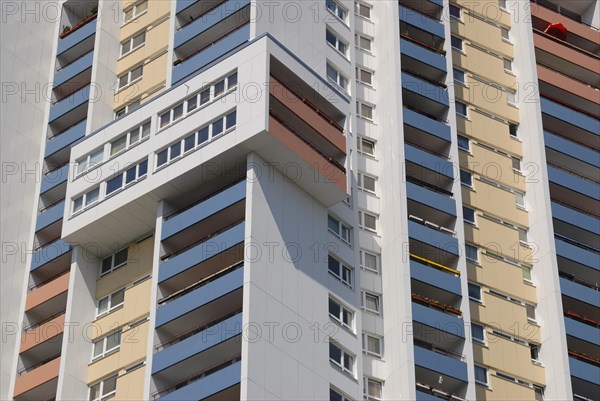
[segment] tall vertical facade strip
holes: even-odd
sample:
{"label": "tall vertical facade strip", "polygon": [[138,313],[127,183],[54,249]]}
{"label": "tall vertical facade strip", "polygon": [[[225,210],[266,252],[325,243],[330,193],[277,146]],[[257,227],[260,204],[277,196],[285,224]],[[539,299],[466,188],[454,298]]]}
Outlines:
{"label": "tall vertical facade strip", "polygon": [[3,347],[3,388],[13,400],[255,400],[276,399],[345,401],[372,400],[597,400],[600,388],[599,276],[600,194],[598,5],[593,1],[335,0],[267,2],[253,0],[91,1],[68,0],[57,3],[60,18],[53,22],[52,55],[39,63],[51,73],[51,91],[39,130],[41,178],[28,197],[36,197],[26,271],[13,276],[25,289],[19,298],[19,331],[6,332],[15,348]]}

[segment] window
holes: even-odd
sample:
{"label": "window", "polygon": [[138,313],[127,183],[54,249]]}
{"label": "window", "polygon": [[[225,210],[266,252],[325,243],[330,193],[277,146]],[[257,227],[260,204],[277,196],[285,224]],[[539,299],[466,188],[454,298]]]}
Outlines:
{"label": "window", "polygon": [[119,83],[118,88],[121,89],[137,80],[141,78],[143,73],[143,65],[141,65],[124,74],[119,77]]}
{"label": "window", "polygon": [[90,153],[81,159],[77,160],[77,175],[82,174],[95,166],[103,161],[104,152],[104,148],[102,147]]}
{"label": "window", "polygon": [[371,8],[370,6],[363,3],[357,2],[355,2],[354,5],[356,14],[362,17],[369,19],[371,18]]}
{"label": "window", "polygon": [[103,259],[102,264],[101,272],[101,276],[113,271],[125,265],[127,261],[128,257],[128,248],[125,248]]}
{"label": "window", "polygon": [[139,163],[131,167],[124,171],[119,173],[113,178],[107,181],[106,191],[106,195],[111,194],[136,181],[146,176],[148,168],[148,163],[147,158]]}
{"label": "window", "polygon": [[465,244],[465,249],[466,259],[471,261],[474,262],[478,262],[478,251],[477,247],[473,246],[474,245]]}
{"label": "window", "polygon": [[468,116],[468,109],[467,105],[461,102],[457,101],[455,102],[456,112],[456,113],[461,116],[466,117]]}
{"label": "window", "polygon": [[521,171],[521,159],[516,157],[511,157],[512,161],[512,168],[516,171]]}
{"label": "window", "polygon": [[332,46],[345,56],[346,54],[347,48],[347,44],[336,35],[331,30],[327,29],[326,32],[326,41]]}
{"label": "window", "polygon": [[98,359],[118,350],[120,346],[121,331],[117,331],[93,343],[93,353],[92,360]]}
{"label": "window", "polygon": [[356,111],[358,116],[371,121],[373,120],[373,111],[374,107],[365,103],[356,101]]}
{"label": "window", "polygon": [[381,358],[382,354],[382,345],[381,347],[382,340],[380,337],[365,333],[363,333],[362,337],[363,347],[363,351],[368,354],[376,357]]}
{"label": "window", "polygon": [[89,401],[104,401],[115,396],[116,391],[116,387],[117,375],[114,375],[94,384],[89,387]]}
{"label": "window", "polygon": [[359,82],[364,84],[367,85],[372,86],[373,72],[368,70],[361,67],[356,67],[356,78]]}
{"label": "window", "polygon": [[111,142],[110,147],[110,157],[136,144],[142,140],[147,138],[150,134],[150,121],[136,127],[131,130],[126,134],[115,140]]}
{"label": "window", "polygon": [[335,320],[343,326],[353,331],[353,321],[354,313],[349,309],[343,306],[332,298],[329,298],[329,315]]}
{"label": "window", "polygon": [[375,189],[376,178],[360,173],[358,175],[358,187],[363,190],[370,192],[375,193]]}
{"label": "window", "polygon": [[466,151],[470,151],[470,139],[461,135],[457,135],[458,143],[458,148]]}
{"label": "window", "polygon": [[131,102],[127,105],[115,111],[115,119],[120,117],[136,109],[140,106],[140,100],[138,99]]}
{"label": "window", "polygon": [[374,379],[365,377],[363,381],[364,399],[370,401],[379,401],[382,396],[382,382]]}
{"label": "window", "polygon": [[138,16],[147,10],[148,4],[148,0],[144,0],[140,2],[129,8],[125,10],[124,11],[124,21],[125,23],[129,21]]}
{"label": "window", "polygon": [[362,300],[361,305],[366,311],[378,314],[380,313],[380,296],[378,295],[362,291]]}
{"label": "window", "polygon": [[362,35],[355,34],[355,43],[358,48],[365,51],[371,52],[372,50],[372,39]]}
{"label": "window", "polygon": [[351,228],[334,217],[330,215],[328,217],[328,227],[330,231],[345,242],[349,244],[351,240]]}
{"label": "window", "polygon": [[329,345],[329,357],[330,361],[336,365],[344,371],[353,375],[354,356],[344,349],[335,343],[330,340]]}
{"label": "window", "polygon": [[451,38],[451,46],[454,48],[462,51],[463,49],[463,41],[462,39],[452,35]]}
{"label": "window", "polygon": [[521,192],[517,191],[515,191],[515,199],[517,207],[521,208],[525,208],[525,199],[524,201],[525,194]]}
{"label": "window", "polygon": [[472,283],[468,283],[468,290],[469,298],[474,301],[481,302],[481,288],[479,285]]}
{"label": "window", "polygon": [[328,63],[327,62],[326,71],[328,79],[345,90],[347,90],[347,79],[336,69]]}
{"label": "window", "polygon": [[518,130],[518,126],[517,124],[509,123],[509,133],[511,137],[515,137],[515,139],[518,135],[517,136]]}
{"label": "window", "polygon": [[353,400],[336,389],[332,388],[330,388],[330,394],[329,401],[353,401]]}
{"label": "window", "polygon": [[471,329],[472,339],[477,342],[481,343],[485,343],[485,334],[484,326],[475,323],[471,323]]}
{"label": "window", "polygon": [[121,57],[131,52],[144,45],[145,41],[146,32],[144,31],[128,39],[121,43]]}
{"label": "window", "polygon": [[472,187],[473,185],[472,174],[469,172],[461,169],[460,172],[460,178],[461,184],[463,184],[469,187]]}
{"label": "window", "polygon": [[505,71],[512,71],[512,60],[504,58],[503,61]]}
{"label": "window", "polygon": [[507,9],[506,6],[506,0],[499,0],[499,5],[502,9],[506,10]]}
{"label": "window", "polygon": [[103,298],[98,301],[97,308],[97,316],[99,316],[110,312],[116,308],[122,305],[124,301],[124,296],[125,290],[124,288],[110,294]]}
{"label": "window", "polygon": [[523,228],[518,228],[519,237],[519,241],[522,243],[523,243],[527,244],[527,240],[528,240],[527,236],[528,234],[528,230]]}
{"label": "window", "polygon": [[377,216],[371,214],[366,212],[359,211],[359,222],[360,228],[362,228],[371,231],[376,232],[377,226]]}
{"label": "window", "polygon": [[345,22],[347,14],[347,10],[338,3],[337,1],[333,0],[326,0],[326,6],[329,11],[330,11],[340,19]]}
{"label": "window", "polygon": [[476,383],[487,387],[488,383],[488,372],[487,368],[482,367],[478,365],[474,365],[475,371],[475,379]]}
{"label": "window", "polygon": [[530,304],[525,303],[526,310],[526,314],[529,321],[536,322],[535,306]]}
{"label": "window", "polygon": [[461,9],[458,7],[451,4],[449,6],[449,12],[451,17],[461,20]]}
{"label": "window", "polygon": [[364,154],[374,156],[374,152],[375,142],[369,140],[364,138],[358,137],[357,141],[358,151]]}
{"label": "window", "polygon": [[352,288],[353,282],[353,269],[347,266],[333,257],[334,256],[328,255],[328,268],[329,272],[344,284]]}
{"label": "window", "polygon": [[465,72],[456,68],[454,68],[453,71],[453,76],[455,83],[458,83],[465,84]]}
{"label": "window", "polygon": [[507,40],[505,41],[510,41],[510,29],[508,28],[501,27],[501,35],[502,39]]}
{"label": "window", "polygon": [[467,222],[473,224],[475,224],[475,210],[469,207],[465,206],[463,206],[463,217],[466,223]]}
{"label": "window", "polygon": [[532,361],[537,362],[539,363],[540,359],[539,360],[540,352],[540,345],[534,344],[529,344],[531,357]]}
{"label": "window", "polygon": [[362,250],[360,251],[361,267],[363,268],[374,272],[377,273],[379,272],[378,267],[379,256],[373,253]]}
{"label": "window", "polygon": [[76,213],[98,202],[99,198],[100,189],[101,188],[97,187],[80,196],[73,199],[73,213]]}

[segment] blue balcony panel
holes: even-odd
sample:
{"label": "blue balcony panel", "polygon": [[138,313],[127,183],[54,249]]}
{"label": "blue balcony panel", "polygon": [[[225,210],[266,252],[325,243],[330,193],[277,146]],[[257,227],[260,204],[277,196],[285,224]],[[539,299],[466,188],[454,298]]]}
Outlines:
{"label": "blue balcony panel", "polygon": [[171,278],[181,273],[198,264],[222,253],[236,245],[244,241],[244,229],[245,225],[243,222],[221,233],[216,236],[189,249],[184,252],[169,259],[160,265],[159,272],[159,283]]}
{"label": "blue balcony panel", "polygon": [[410,182],[406,182],[407,190],[407,195],[409,199],[415,201],[433,208],[452,216],[456,216],[456,207],[455,200],[445,195],[433,191],[425,187],[420,186]]}
{"label": "blue balcony panel", "polygon": [[67,164],[60,168],[49,173],[42,178],[40,194],[43,194],[57,187],[62,184],[67,182],[68,177],[69,173],[69,165]]}
{"label": "blue balcony panel", "polygon": [[565,296],[572,298],[581,302],[586,303],[596,308],[600,305],[600,292],[593,289],[569,280],[561,276],[560,283],[561,293]]}
{"label": "blue balcony panel", "polygon": [[243,286],[243,275],[244,269],[237,269],[179,298],[175,299],[161,307],[157,310],[156,321],[156,328],[160,327],[172,321],[221,297]]}
{"label": "blue balcony panel", "polygon": [[421,242],[443,250],[456,256],[459,256],[458,240],[452,236],[441,232],[420,224],[413,221],[408,221],[409,237]]}
{"label": "blue balcony panel", "polygon": [[443,331],[449,335],[464,339],[464,325],[463,320],[458,318],[458,316],[448,314],[438,310],[421,305],[417,303],[413,302],[412,307],[413,320],[418,323],[425,325],[437,330]]}
{"label": "blue balcony panel", "polygon": [[598,129],[600,122],[596,119],[579,112],[573,109],[543,97],[541,97],[541,105],[542,113],[546,114],[586,131],[600,138],[600,130]]}
{"label": "blue balcony panel", "polygon": [[65,242],[61,239],[48,245],[32,254],[31,272],[45,265],[46,264],[55,260],[61,256],[71,251],[71,246]]}
{"label": "blue balcony panel", "polygon": [[414,348],[415,364],[421,367],[453,378],[463,382],[468,382],[467,369],[466,363],[438,353],[430,350],[415,346]]}
{"label": "blue balcony panel", "polygon": [[585,362],[574,358],[570,356],[569,359],[570,370],[571,376],[587,382],[595,384],[597,386],[600,382],[600,368],[591,364]]}
{"label": "blue balcony panel", "polygon": [[215,346],[239,335],[242,333],[242,313],[239,313],[182,341],[171,346],[153,355],[152,374],[155,374],[176,364],[201,353]]}
{"label": "blue balcony panel", "polygon": [[574,337],[592,344],[600,345],[600,329],[584,323],[578,321],[568,317],[565,317],[565,322],[566,332],[568,336]]}
{"label": "blue balcony panel", "polygon": [[600,220],[591,216],[554,202],[551,204],[553,218],[574,226],[594,234],[600,235]]}
{"label": "blue balcony panel", "polygon": [[241,379],[241,362],[237,362],[226,367],[176,390],[159,398],[159,400],[164,401],[201,400],[216,394],[240,383]]}
{"label": "blue balcony panel", "polygon": [[250,0],[229,0],[222,3],[216,8],[199,17],[179,31],[175,32],[174,45],[174,49],[176,49],[188,41],[203,33],[223,20],[245,7],[250,6]]}
{"label": "blue balcony panel", "polygon": [[411,278],[459,296],[462,296],[460,278],[449,272],[447,273],[435,268],[423,264],[414,260],[410,260],[410,268]]}
{"label": "blue balcony panel", "polygon": [[94,51],[91,51],[86,54],[78,59],[59,71],[55,73],[54,78],[53,87],[56,88],[63,84],[67,82],[74,77],[84,72],[92,67]]}
{"label": "blue balcony panel", "polygon": [[176,3],[176,14],[178,14],[182,11],[193,5],[193,4],[202,1],[200,0],[177,0]]}
{"label": "blue balcony panel", "polygon": [[550,132],[546,131],[544,133],[545,145],[546,147],[590,165],[597,168],[600,168],[600,155],[593,150],[585,146],[582,146],[576,143],[563,138]]}
{"label": "blue balcony panel", "polygon": [[65,202],[63,201],[45,210],[38,215],[36,223],[36,232],[37,232],[57,222],[63,218]]}
{"label": "blue balcony panel", "polygon": [[400,21],[407,23],[432,34],[440,38],[444,38],[445,36],[444,28],[443,24],[418,12],[418,11],[399,5]]}
{"label": "blue balcony panel", "polygon": [[402,88],[408,91],[418,95],[445,107],[449,107],[449,99],[448,92],[445,88],[433,84],[414,75],[402,71],[401,77],[402,81]]}
{"label": "blue balcony panel", "polygon": [[579,247],[562,240],[559,238],[555,238],[555,244],[558,256],[569,260],[584,266],[591,268],[600,272],[600,256],[593,252]]}
{"label": "blue balcony panel", "polygon": [[97,19],[91,21],[84,26],[80,28],[63,39],[59,39],[57,47],[57,58],[63,53],[77,45],[83,41],[89,38],[94,35],[96,31]]}
{"label": "blue balcony panel", "polygon": [[50,110],[49,123],[51,123],[79,107],[85,105],[89,101],[90,97],[91,86],[88,85],[71,94],[57,103],[51,106]]}
{"label": "blue balcony panel", "polygon": [[181,213],[170,218],[163,223],[162,232],[162,241],[184,230],[214,214],[244,199],[246,195],[246,189],[245,180],[236,184]]}
{"label": "blue balcony panel", "polygon": [[436,69],[442,72],[447,72],[446,60],[445,56],[441,54],[426,48],[408,40],[401,38],[400,41],[400,49],[402,54]]}
{"label": "blue balcony panel", "polygon": [[428,394],[418,390],[416,392],[416,401],[440,401],[440,398],[437,397],[431,394]]}
{"label": "blue balcony panel", "polygon": [[440,139],[449,143],[451,142],[451,130],[449,126],[443,123],[416,112],[407,108],[403,108],[403,120],[404,124],[414,128],[426,134],[432,135]]}
{"label": "blue balcony panel", "polygon": [[438,174],[442,175],[452,180],[454,179],[454,165],[448,160],[408,144],[405,144],[405,158],[406,160]]}
{"label": "blue balcony panel", "polygon": [[173,83],[174,85],[187,78],[194,73],[218,58],[228,53],[249,40],[250,30],[250,25],[247,24],[229,35],[184,61],[173,69]]}
{"label": "blue balcony panel", "polygon": [[68,147],[72,144],[85,136],[85,133],[87,120],[82,120],[82,121],[64,131],[58,135],[55,136],[47,142],[45,150],[45,157],[48,157]]}
{"label": "blue balcony panel", "polygon": [[597,201],[600,196],[600,186],[597,184],[574,175],[550,165],[548,165],[548,173],[550,182],[579,193]]}

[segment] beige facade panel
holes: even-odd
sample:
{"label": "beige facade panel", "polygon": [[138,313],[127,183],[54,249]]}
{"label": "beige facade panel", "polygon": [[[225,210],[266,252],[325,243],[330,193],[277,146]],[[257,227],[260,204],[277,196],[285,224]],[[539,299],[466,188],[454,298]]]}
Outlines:
{"label": "beige facade panel", "polygon": [[521,268],[512,264],[499,260],[488,261],[487,257],[483,256],[481,262],[481,267],[471,263],[467,264],[468,277],[472,280],[485,286],[491,288],[533,304],[537,303],[536,287],[523,281],[522,272]]}
{"label": "beige facade panel", "polygon": [[457,130],[469,136],[476,138],[497,148],[519,157],[523,157],[522,144],[519,140],[511,138],[509,132],[509,126],[505,123],[497,120],[478,112],[470,111],[468,119],[461,118],[457,118]]}
{"label": "beige facade panel", "polygon": [[460,152],[459,156],[461,167],[465,168],[483,177],[500,183],[522,192],[526,192],[525,177],[513,169],[512,165],[513,161],[511,157],[493,151],[476,144],[471,144],[471,153]]}
{"label": "beige facade panel", "polygon": [[478,209],[497,216],[511,216],[514,223],[524,227],[528,227],[528,213],[524,210],[517,208],[516,205],[515,194],[479,180],[474,180],[475,191],[462,186],[462,198],[465,204],[469,204]]}
{"label": "beige facade panel", "polygon": [[466,13],[463,8],[463,22],[456,19],[451,19],[451,25],[452,33],[458,33],[460,36],[471,39],[478,44],[487,48],[492,49],[496,52],[511,58],[513,57],[513,47],[512,43],[502,39],[501,29],[499,25],[495,25],[496,21],[485,21]]}

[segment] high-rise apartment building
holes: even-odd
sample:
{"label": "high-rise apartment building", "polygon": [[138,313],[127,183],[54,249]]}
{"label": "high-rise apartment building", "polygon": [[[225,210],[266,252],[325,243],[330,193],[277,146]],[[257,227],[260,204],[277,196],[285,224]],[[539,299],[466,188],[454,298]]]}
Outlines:
{"label": "high-rise apartment building", "polygon": [[[10,265],[10,285],[3,278],[2,400],[600,400],[600,6],[593,0],[67,0],[43,6],[46,22],[33,24],[23,37],[41,36],[51,43],[52,56],[26,57],[38,80],[48,73],[45,100],[30,105],[21,103],[23,88],[3,82],[3,113],[39,109],[28,126],[11,128],[2,138],[3,160],[39,162],[40,180],[34,185],[9,182],[24,194],[22,204],[3,196],[3,268]],[[3,3],[3,32],[10,30],[17,43],[18,22],[29,15],[25,3]],[[27,157],[18,150],[17,135],[35,141]],[[11,235],[28,237],[23,245],[4,246]],[[14,177],[17,170],[3,166],[3,177]]]}

